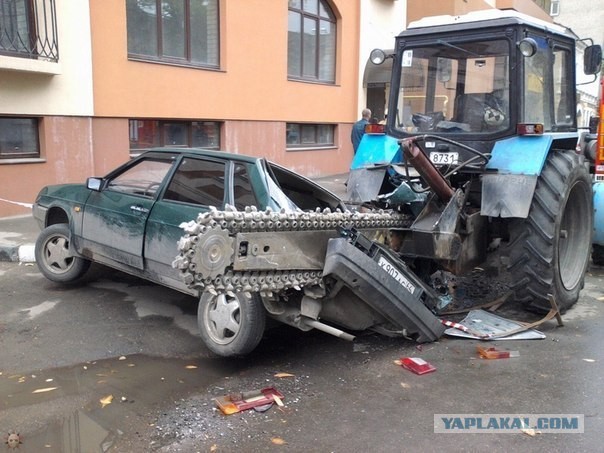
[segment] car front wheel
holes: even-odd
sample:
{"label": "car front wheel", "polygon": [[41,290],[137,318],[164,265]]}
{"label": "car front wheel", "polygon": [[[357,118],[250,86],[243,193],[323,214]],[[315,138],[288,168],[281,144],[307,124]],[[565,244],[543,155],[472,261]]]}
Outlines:
{"label": "car front wheel", "polygon": [[90,265],[90,261],[73,255],[70,251],[70,234],[68,224],[56,224],[47,227],[40,234],[35,245],[35,256],[38,267],[43,275],[48,279],[54,282],[65,284],[75,282],[85,274]]}
{"label": "car front wheel", "polygon": [[214,353],[225,357],[245,355],[253,350],[258,344],[263,336],[266,320],[264,307],[258,294],[242,293],[231,295],[222,294],[216,295],[209,292],[204,292],[200,299],[198,310],[198,324],[201,336],[206,346]]}

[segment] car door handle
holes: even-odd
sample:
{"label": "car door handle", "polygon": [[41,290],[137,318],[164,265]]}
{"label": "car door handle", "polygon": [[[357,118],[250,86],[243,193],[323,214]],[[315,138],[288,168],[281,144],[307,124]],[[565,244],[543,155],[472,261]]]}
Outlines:
{"label": "car door handle", "polygon": [[148,211],[150,210],[139,205],[133,205],[129,207],[131,208],[130,209],[135,212],[146,213],[150,212]]}

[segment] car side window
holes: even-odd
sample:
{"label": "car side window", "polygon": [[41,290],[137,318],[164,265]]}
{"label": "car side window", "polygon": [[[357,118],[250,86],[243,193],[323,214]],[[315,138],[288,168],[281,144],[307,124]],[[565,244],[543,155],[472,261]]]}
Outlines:
{"label": "car side window", "polygon": [[146,159],[139,162],[108,182],[107,188],[110,190],[135,195],[139,195],[151,198],[154,197],[161,184],[172,165],[172,161],[150,159]]}
{"label": "car side window", "polygon": [[225,185],[225,164],[221,162],[189,158],[184,158],[174,175],[164,195],[164,199],[175,201],[209,206],[222,207],[224,199]]}
{"label": "car side window", "polygon": [[249,174],[245,165],[241,164],[236,164],[234,168],[234,178],[233,182],[234,200],[235,207],[239,210],[243,210],[247,206],[259,206],[257,199],[253,191],[252,185],[250,181]]}

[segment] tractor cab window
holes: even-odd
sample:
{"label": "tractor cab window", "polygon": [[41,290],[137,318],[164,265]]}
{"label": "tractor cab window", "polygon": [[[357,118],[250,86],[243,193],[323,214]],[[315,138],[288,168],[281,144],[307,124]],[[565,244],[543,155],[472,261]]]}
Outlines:
{"label": "tractor cab window", "polygon": [[552,121],[551,114],[552,107],[551,106],[552,99],[549,95],[549,80],[547,76],[549,72],[547,69],[549,65],[549,49],[546,39],[539,37],[533,37],[534,41],[537,45],[535,54],[529,57],[523,57],[524,99],[523,115],[521,121],[527,123],[539,123],[544,125],[545,130],[551,130]]}
{"label": "tractor cab window", "polygon": [[509,77],[509,60],[510,45],[508,40],[498,40],[475,42],[461,42],[438,40],[436,44],[420,47],[406,47],[399,56],[401,71],[398,93],[396,117],[389,121],[394,121],[394,128],[409,134],[431,132],[465,134],[489,134],[505,130],[510,126]]}

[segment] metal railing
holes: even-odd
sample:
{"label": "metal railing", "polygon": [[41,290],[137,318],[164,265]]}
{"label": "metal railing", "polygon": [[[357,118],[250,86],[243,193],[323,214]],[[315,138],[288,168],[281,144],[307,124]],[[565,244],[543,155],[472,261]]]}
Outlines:
{"label": "metal railing", "polygon": [[57,23],[56,16],[55,0],[0,0],[0,55],[7,55],[11,56],[52,61],[57,62],[59,57]]}

